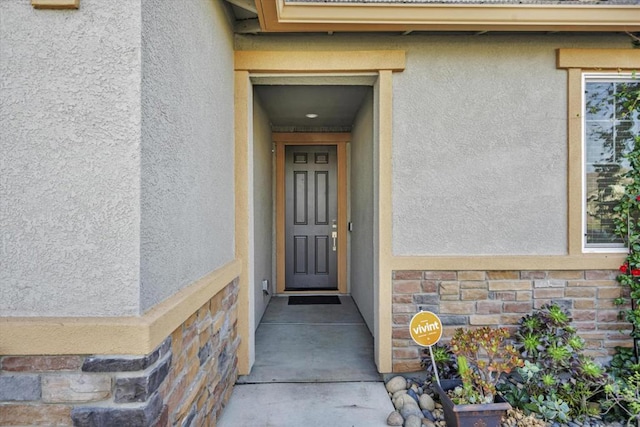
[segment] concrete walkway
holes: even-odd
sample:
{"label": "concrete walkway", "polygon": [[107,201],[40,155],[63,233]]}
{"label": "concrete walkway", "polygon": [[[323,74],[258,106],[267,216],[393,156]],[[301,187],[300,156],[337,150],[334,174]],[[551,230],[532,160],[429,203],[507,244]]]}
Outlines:
{"label": "concrete walkway", "polygon": [[386,427],[386,418],[394,409],[382,382],[344,382],[340,383],[284,383],[236,385],[229,403],[218,424],[219,427],[259,426],[296,427],[306,426],[315,427]]}
{"label": "concrete walkway", "polygon": [[394,409],[373,360],[373,340],[351,297],[341,297],[341,305],[287,305],[287,297],[273,297],[256,332],[256,360],[250,375],[239,378],[230,400],[218,423],[218,427],[259,426],[295,427],[304,426],[352,427],[357,426],[368,427],[385,426],[387,416]]}

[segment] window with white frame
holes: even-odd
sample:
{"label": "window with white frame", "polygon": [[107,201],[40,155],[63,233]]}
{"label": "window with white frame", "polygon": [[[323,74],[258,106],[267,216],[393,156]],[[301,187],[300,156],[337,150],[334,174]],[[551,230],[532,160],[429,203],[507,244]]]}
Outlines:
{"label": "window with white frame", "polygon": [[626,251],[623,240],[615,235],[614,208],[624,193],[625,183],[625,174],[630,167],[625,155],[633,146],[635,138],[640,132],[640,115],[636,112],[630,115],[624,108],[621,95],[627,89],[640,89],[640,80],[634,78],[630,75],[607,75],[585,74],[583,78],[583,162],[584,240],[585,250],[602,251]]}

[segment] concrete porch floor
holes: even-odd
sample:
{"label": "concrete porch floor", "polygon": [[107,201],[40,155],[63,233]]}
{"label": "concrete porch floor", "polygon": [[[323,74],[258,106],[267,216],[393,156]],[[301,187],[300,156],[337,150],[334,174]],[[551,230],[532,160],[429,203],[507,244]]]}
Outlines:
{"label": "concrete porch floor", "polygon": [[256,360],[250,374],[239,378],[229,402],[218,424],[219,427],[246,426],[329,426],[334,427],[349,426],[385,426],[388,414],[394,410],[374,362],[373,339],[350,296],[341,296],[341,305],[288,305],[288,297],[273,297],[256,332]]}

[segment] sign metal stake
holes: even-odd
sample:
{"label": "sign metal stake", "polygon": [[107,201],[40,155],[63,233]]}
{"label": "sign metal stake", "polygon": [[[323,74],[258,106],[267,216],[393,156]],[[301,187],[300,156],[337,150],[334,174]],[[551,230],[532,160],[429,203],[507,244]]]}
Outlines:
{"label": "sign metal stake", "polygon": [[428,311],[421,311],[414,315],[410,322],[410,334],[414,342],[422,347],[428,347],[432,364],[438,385],[440,385],[440,380],[438,371],[433,354],[432,346],[438,342],[442,336],[443,329],[441,321],[437,315]]}
{"label": "sign metal stake", "polygon": [[432,364],[438,385],[441,386],[438,370],[437,365],[436,365],[432,350],[432,346],[428,346],[429,351]]}

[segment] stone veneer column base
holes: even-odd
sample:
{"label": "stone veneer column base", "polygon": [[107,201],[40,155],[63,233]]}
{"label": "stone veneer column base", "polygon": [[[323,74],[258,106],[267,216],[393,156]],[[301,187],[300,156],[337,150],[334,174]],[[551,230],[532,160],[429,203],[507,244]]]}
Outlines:
{"label": "stone veneer column base", "polygon": [[618,314],[621,308],[614,304],[614,300],[629,291],[616,281],[617,271],[600,270],[536,271],[393,271],[393,322],[392,339],[394,372],[413,372],[421,370],[421,349],[411,340],[409,328],[410,317],[422,310],[431,311],[439,315],[443,323],[443,341],[448,341],[456,328],[489,325],[516,329],[519,319],[546,304],[554,301],[569,310],[578,333],[586,342],[586,354],[601,360],[609,358],[613,354],[615,346],[632,346],[629,334],[632,325],[619,321]]}
{"label": "stone veneer column base", "polygon": [[0,426],[71,426],[130,427],[204,425],[214,425],[230,396],[237,377],[237,350],[239,343],[237,332],[237,310],[238,280],[236,279],[195,312],[151,353],[144,356],[89,356],[81,355],[59,356],[7,356],[0,358]]}

